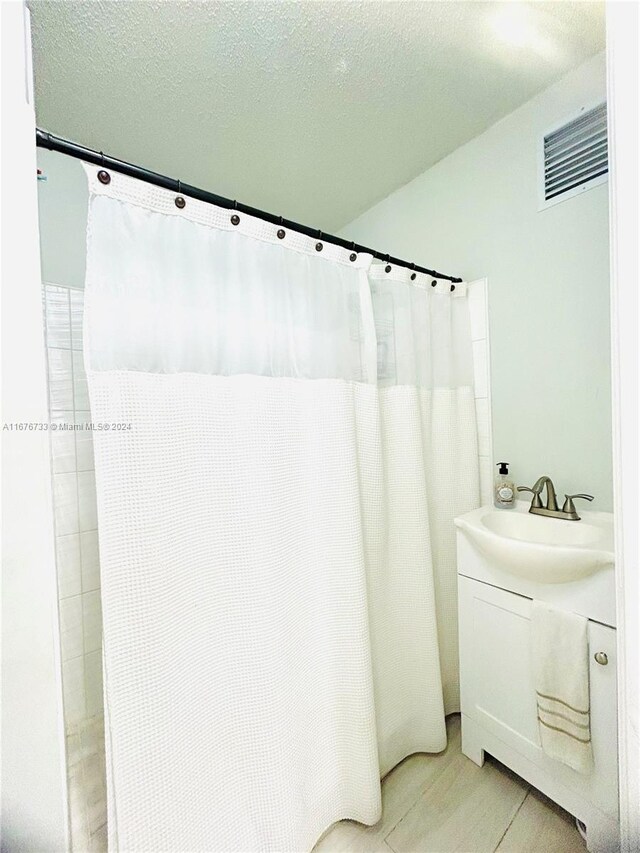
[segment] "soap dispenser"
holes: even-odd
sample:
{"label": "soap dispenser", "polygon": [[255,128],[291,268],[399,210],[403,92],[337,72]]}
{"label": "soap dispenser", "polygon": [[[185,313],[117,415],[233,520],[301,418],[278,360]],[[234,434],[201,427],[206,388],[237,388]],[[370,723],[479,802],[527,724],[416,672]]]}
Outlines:
{"label": "soap dispenser", "polygon": [[515,485],[509,474],[508,467],[509,463],[505,462],[500,462],[497,466],[499,470],[495,477],[494,486],[494,503],[495,507],[502,509],[514,508],[516,504],[516,490]]}

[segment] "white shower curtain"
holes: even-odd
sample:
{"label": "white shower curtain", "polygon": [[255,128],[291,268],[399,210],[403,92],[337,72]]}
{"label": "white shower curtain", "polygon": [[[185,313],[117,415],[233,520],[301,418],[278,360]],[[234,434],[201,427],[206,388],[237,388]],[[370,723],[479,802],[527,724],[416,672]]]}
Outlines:
{"label": "white shower curtain", "polygon": [[456,708],[457,668],[453,515],[478,505],[478,489],[469,328],[464,285],[455,287],[372,265],[370,256],[343,250],[246,216],[188,199],[183,210],[175,205],[175,194],[113,173],[107,185],[87,166],[90,193],[85,320],[85,354],[94,423],[101,424],[95,445],[101,559],[110,848],[126,851],[308,851],[330,823],[345,817],[372,824],[380,817],[379,776],[412,751],[439,751],[445,746],[444,710]]}

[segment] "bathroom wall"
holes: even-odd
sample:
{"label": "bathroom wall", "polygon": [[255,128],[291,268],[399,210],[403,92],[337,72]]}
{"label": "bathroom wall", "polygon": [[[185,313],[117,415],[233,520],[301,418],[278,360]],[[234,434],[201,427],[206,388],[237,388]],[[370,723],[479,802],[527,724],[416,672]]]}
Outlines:
{"label": "bathroom wall", "polygon": [[68,849],[63,722],[55,580],[52,501],[47,432],[36,426],[47,422],[44,342],[40,304],[37,202],[34,177],[36,166],[33,142],[35,127],[28,46],[29,12],[22,3],[3,3],[0,7],[2,147],[2,273],[1,277],[2,323],[2,601],[1,626],[2,676],[1,729],[2,851],[44,851],[62,853]]}
{"label": "bathroom wall", "polygon": [[80,161],[62,154],[38,148],[37,153],[38,167],[40,171],[38,187],[42,281],[79,289],[84,289],[88,195],[86,178]]}
{"label": "bathroom wall", "polygon": [[493,497],[493,450],[491,408],[492,399],[489,360],[490,347],[488,313],[488,290],[486,278],[468,283],[468,302],[472,343],[474,379],[474,394],[476,414],[479,480],[480,484],[480,497],[482,504],[492,503]]}
{"label": "bathroom wall", "polygon": [[445,159],[361,215],[341,231],[345,237],[470,280],[488,278],[494,461],[509,460],[517,483],[530,485],[543,472],[553,477],[559,492],[589,492],[597,498],[589,508],[608,510],[612,509],[609,299],[608,187],[607,183],[542,211],[538,211],[537,148],[540,134],[570,118],[583,106],[592,106],[606,98],[604,54],[593,58]]}
{"label": "bathroom wall", "polygon": [[72,852],[106,850],[106,794],[101,650],[102,632],[97,510],[92,436],[87,381],[84,369],[82,347],[83,289],[44,282],[43,295],[48,373],[50,435],[62,671],[69,807]]}
{"label": "bathroom wall", "polygon": [[101,650],[102,635],[97,513],[90,409],[82,349],[86,225],[88,197],[85,175],[79,161],[38,148],[40,232],[43,297],[47,353],[50,422],[56,429],[50,434],[58,588],[71,845],[73,853],[106,850],[106,794]]}

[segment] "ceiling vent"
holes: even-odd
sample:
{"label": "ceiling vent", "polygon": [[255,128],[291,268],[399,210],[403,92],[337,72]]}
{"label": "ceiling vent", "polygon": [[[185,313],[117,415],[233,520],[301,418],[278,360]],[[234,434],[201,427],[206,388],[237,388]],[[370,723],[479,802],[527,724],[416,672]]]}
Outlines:
{"label": "ceiling vent", "polygon": [[606,102],[588,110],[583,109],[576,118],[551,131],[543,136],[540,147],[540,208],[542,209],[574,196],[602,183],[607,180],[608,165],[607,114]]}

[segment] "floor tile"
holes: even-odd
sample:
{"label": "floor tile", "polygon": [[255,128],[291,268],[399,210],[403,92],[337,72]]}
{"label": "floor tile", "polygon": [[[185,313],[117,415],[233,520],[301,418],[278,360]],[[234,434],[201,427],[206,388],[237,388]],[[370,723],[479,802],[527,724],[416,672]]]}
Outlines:
{"label": "floor tile", "polygon": [[89,847],[89,853],[107,853],[108,846],[107,841],[107,827],[106,823],[101,829],[91,836]]}
{"label": "floor tile", "polygon": [[526,783],[495,762],[488,760],[482,769],[460,753],[436,779],[385,840],[396,853],[415,853],[419,851],[445,853],[452,851],[472,851],[476,853],[493,853],[525,798],[528,790]]}
{"label": "floor tile", "polygon": [[497,849],[497,853],[584,853],[586,846],[576,828],[574,818],[535,789],[532,789],[519,810]]}
{"label": "floor tile", "polygon": [[447,720],[448,745],[446,750],[438,754],[417,754],[407,758],[387,775],[382,782],[382,796],[383,812],[381,820],[373,826],[369,827],[350,821],[342,821],[334,826],[318,843],[314,849],[314,853],[338,853],[343,850],[352,853],[370,853],[378,849],[377,845],[387,836],[422,794],[454,758],[460,754],[460,715],[454,715]]}
{"label": "floor tile", "polygon": [[[351,821],[340,821],[324,835],[312,853],[462,853],[584,853],[586,848],[574,825],[572,817],[490,757],[481,769],[460,753],[460,723],[458,714],[447,719],[449,743],[445,752],[435,755],[420,754],[409,757],[388,774],[382,782],[383,816],[377,825],[366,827]],[[102,721],[98,719],[81,734],[86,753],[70,773],[70,795],[76,806],[76,820],[72,821],[74,853],[106,853],[107,845],[102,734]]]}

